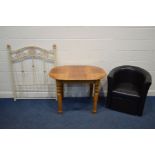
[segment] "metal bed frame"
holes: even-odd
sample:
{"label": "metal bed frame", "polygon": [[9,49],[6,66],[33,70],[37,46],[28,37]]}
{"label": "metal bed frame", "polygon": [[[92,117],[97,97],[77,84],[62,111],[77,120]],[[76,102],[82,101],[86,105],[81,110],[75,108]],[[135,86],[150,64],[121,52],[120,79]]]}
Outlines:
{"label": "metal bed frame", "polygon": [[52,98],[56,99],[56,91],[55,87],[56,87],[55,81],[50,78],[49,79],[48,73],[53,66],[54,68],[57,64],[57,60],[56,56],[57,50],[56,45],[53,45],[53,49],[51,50],[42,49],[42,48],[34,46],[30,46],[15,50],[12,50],[11,46],[7,44],[7,48],[9,52],[9,58],[11,75],[12,85],[12,89],[14,101],[16,101],[16,99],[33,99],[38,98],[42,99],[47,98]]}

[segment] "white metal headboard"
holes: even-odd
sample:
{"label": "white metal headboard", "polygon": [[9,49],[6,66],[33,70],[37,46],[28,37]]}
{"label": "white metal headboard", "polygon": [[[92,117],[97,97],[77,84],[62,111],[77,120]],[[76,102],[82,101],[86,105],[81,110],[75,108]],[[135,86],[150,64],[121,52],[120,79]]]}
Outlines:
{"label": "white metal headboard", "polygon": [[12,84],[12,88],[13,92],[14,100],[18,99],[31,98],[56,98],[55,85],[55,81],[48,77],[48,73],[51,68],[57,65],[56,56],[56,45],[53,45],[53,49],[51,50],[46,50],[39,47],[31,46],[26,47],[16,50],[12,50],[11,46],[7,44],[7,48],[9,52],[9,57],[11,74]]}

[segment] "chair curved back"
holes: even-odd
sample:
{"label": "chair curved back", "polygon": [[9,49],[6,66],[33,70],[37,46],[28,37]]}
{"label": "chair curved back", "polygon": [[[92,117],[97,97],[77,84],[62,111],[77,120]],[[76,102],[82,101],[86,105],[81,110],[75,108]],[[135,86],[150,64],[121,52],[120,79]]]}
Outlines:
{"label": "chair curved back", "polygon": [[115,68],[109,73],[108,77],[110,77],[114,79],[116,85],[120,83],[132,83],[136,85],[137,85],[137,87],[141,88],[141,86],[145,83],[143,82],[147,81],[147,83],[151,83],[152,80],[151,77],[150,73],[143,69],[139,67],[135,66],[123,65],[125,66],[120,66]]}

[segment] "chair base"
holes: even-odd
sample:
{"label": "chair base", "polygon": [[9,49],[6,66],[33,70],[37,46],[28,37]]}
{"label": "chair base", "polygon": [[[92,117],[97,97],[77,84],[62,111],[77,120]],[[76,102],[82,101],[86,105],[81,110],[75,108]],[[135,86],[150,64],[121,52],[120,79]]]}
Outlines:
{"label": "chair base", "polygon": [[139,105],[138,103],[133,101],[132,99],[132,101],[123,99],[118,97],[114,97],[116,98],[113,98],[110,102],[106,104],[106,107],[113,110],[125,113],[133,115],[142,116],[143,114],[142,110],[141,112],[138,112],[138,105]]}

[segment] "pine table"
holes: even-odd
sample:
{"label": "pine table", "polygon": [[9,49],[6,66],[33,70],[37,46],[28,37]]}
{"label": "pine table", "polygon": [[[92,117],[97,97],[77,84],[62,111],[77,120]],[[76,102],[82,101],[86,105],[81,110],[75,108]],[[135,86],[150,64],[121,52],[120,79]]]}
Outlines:
{"label": "pine table", "polygon": [[106,77],[106,72],[101,68],[95,66],[77,65],[70,65],[66,66],[61,66],[55,67],[49,72],[49,76],[54,79],[56,80],[57,95],[58,103],[58,112],[61,113],[63,112],[62,103],[62,99],[64,95],[63,90],[64,83],[88,83],[90,87],[90,94],[93,98],[93,108],[92,112],[96,113],[97,109],[97,104],[99,93],[100,80],[105,77]]}

